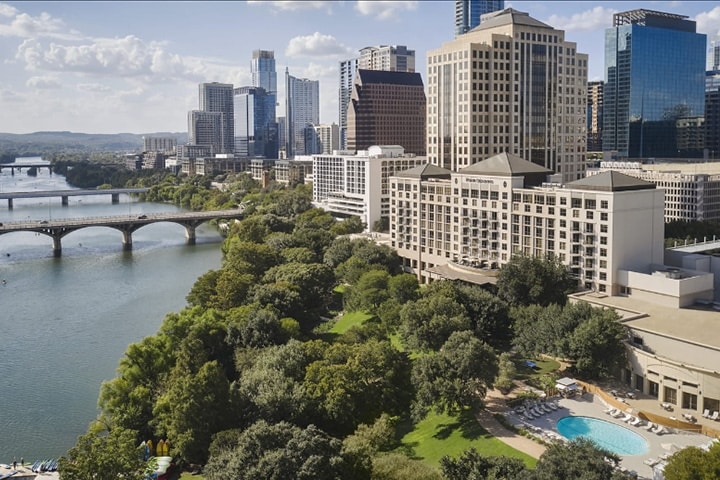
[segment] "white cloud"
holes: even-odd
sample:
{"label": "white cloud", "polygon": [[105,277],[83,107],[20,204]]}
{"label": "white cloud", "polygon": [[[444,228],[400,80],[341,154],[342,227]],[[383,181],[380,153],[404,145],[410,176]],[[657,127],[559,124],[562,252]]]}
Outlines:
{"label": "white cloud", "polygon": [[285,0],[271,1],[249,0],[246,2],[250,5],[269,6],[276,11],[286,11],[309,10],[327,10],[330,14],[332,3],[334,2],[326,1],[309,1]]}
{"label": "white cloud", "polygon": [[61,84],[60,80],[56,77],[52,76],[33,76],[28,79],[25,84],[27,87],[37,89],[57,89],[61,88]]}
{"label": "white cloud", "polygon": [[10,5],[2,3],[0,3],[0,16],[11,17],[15,16],[17,14],[18,10],[14,7]]}
{"label": "white cloud", "polygon": [[546,22],[547,23],[557,29],[568,31],[591,31],[600,30],[612,26],[612,22],[613,14],[619,11],[615,9],[598,6],[591,9],[573,15],[569,17],[558,15],[551,15]]}
{"label": "white cloud", "polygon": [[81,83],[76,85],[76,90],[83,92],[90,92],[101,93],[110,91],[112,89],[108,86],[103,84],[95,83]]}
{"label": "white cloud", "polygon": [[398,19],[404,11],[411,11],[417,9],[418,1],[374,0],[358,0],[354,8],[362,15],[376,17],[377,19],[384,20]]}
{"label": "white cloud", "polygon": [[695,19],[697,23],[697,30],[698,32],[707,34],[710,40],[720,40],[720,6],[717,6],[709,11],[698,14]]}
{"label": "white cloud", "polygon": [[290,40],[285,52],[288,57],[301,56],[315,57],[342,56],[352,55],[352,50],[338,42],[333,36],[320,34],[318,31],[311,35],[294,37]]}
{"label": "white cloud", "polygon": [[0,37],[11,37],[32,38],[47,37],[61,39],[71,39],[78,38],[78,32],[68,29],[63,21],[53,17],[47,13],[43,12],[38,16],[34,17],[25,13],[18,13],[18,10],[13,7],[4,4],[0,4],[0,16],[12,19],[8,24],[4,22],[0,23]]}
{"label": "white cloud", "polygon": [[7,102],[11,102],[15,103],[20,102],[24,99],[20,95],[13,91],[5,88],[0,88],[0,102],[4,103]]}

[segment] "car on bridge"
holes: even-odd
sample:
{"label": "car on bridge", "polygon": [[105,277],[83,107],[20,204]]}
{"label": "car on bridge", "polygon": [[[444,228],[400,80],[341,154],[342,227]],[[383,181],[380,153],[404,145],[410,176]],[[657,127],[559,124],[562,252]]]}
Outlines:
{"label": "car on bridge", "polygon": [[44,225],[50,223],[46,220],[42,220],[38,222],[39,224]]}
{"label": "car on bridge", "polygon": [[140,215],[136,218],[139,219],[146,219],[148,218],[147,215],[143,214],[141,215]]}

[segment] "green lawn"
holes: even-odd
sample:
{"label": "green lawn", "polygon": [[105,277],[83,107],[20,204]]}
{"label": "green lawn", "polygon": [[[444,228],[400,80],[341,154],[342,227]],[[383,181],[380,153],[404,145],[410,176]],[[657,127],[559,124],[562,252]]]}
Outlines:
{"label": "green lawn", "polygon": [[329,331],[331,333],[338,334],[342,334],[349,330],[352,326],[361,324],[367,320],[371,319],[375,315],[368,314],[364,312],[360,311],[346,313],[341,317]]}
{"label": "green lawn", "polygon": [[457,457],[468,448],[475,447],[480,454],[488,456],[505,456],[518,458],[524,461],[529,468],[535,468],[536,460],[528,455],[510,447],[491,435],[480,426],[474,416],[468,412],[463,414],[459,417],[431,412],[427,417],[416,425],[414,429],[405,435],[402,439],[402,443],[405,448],[411,451],[414,456],[418,457],[435,466],[439,465],[440,458],[445,455]]}
{"label": "green lawn", "polygon": [[179,478],[179,480],[204,480],[204,477],[201,475],[193,475],[189,472],[182,472]]}
{"label": "green lawn", "polygon": [[[552,359],[517,357],[514,359],[517,370],[517,378],[524,380],[533,377],[540,377],[543,375],[557,371],[561,367],[560,363]],[[531,368],[525,365],[525,360],[531,360],[536,363],[536,368]]]}

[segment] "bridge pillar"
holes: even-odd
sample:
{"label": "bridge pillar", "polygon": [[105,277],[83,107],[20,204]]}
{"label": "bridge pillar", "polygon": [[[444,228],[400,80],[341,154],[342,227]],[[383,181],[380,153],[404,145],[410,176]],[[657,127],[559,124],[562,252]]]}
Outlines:
{"label": "bridge pillar", "polygon": [[119,194],[111,194],[111,198],[112,204],[115,204],[119,203]]}
{"label": "bridge pillar", "polygon": [[61,196],[61,202],[63,206],[68,206],[68,201],[69,197],[67,196]]}
{"label": "bridge pillar", "polygon": [[11,167],[11,176],[14,176],[15,175],[15,171],[14,167]]}
{"label": "bridge pillar", "polygon": [[60,257],[62,252],[61,237],[57,236],[52,236],[53,242],[53,256],[56,257]]}
{"label": "bridge pillar", "polygon": [[8,209],[12,210],[13,208],[13,200],[12,198],[8,198]]}
{"label": "bridge pillar", "polygon": [[132,250],[132,232],[130,231],[122,231],[122,236],[123,250]]}
{"label": "bridge pillar", "polygon": [[195,245],[196,241],[196,228],[193,226],[187,226],[185,227],[186,233],[186,244],[191,245]]}

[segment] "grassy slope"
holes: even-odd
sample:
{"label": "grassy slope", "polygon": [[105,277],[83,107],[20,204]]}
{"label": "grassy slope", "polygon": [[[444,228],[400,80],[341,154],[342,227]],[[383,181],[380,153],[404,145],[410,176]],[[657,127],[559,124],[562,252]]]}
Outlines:
{"label": "grassy slope", "polygon": [[365,321],[373,317],[373,315],[369,314],[359,311],[350,312],[343,315],[330,330],[330,333],[342,334],[351,328],[352,326],[361,324]]}
{"label": "grassy slope", "polygon": [[405,435],[402,440],[404,447],[418,457],[435,466],[439,465],[440,458],[445,455],[456,457],[470,447],[475,447],[481,455],[492,456],[505,456],[518,458],[524,461],[528,467],[534,468],[537,460],[508,446],[485,431],[478,423],[472,414],[468,413],[457,417],[444,414],[429,413],[427,417],[416,425],[414,429]]}

